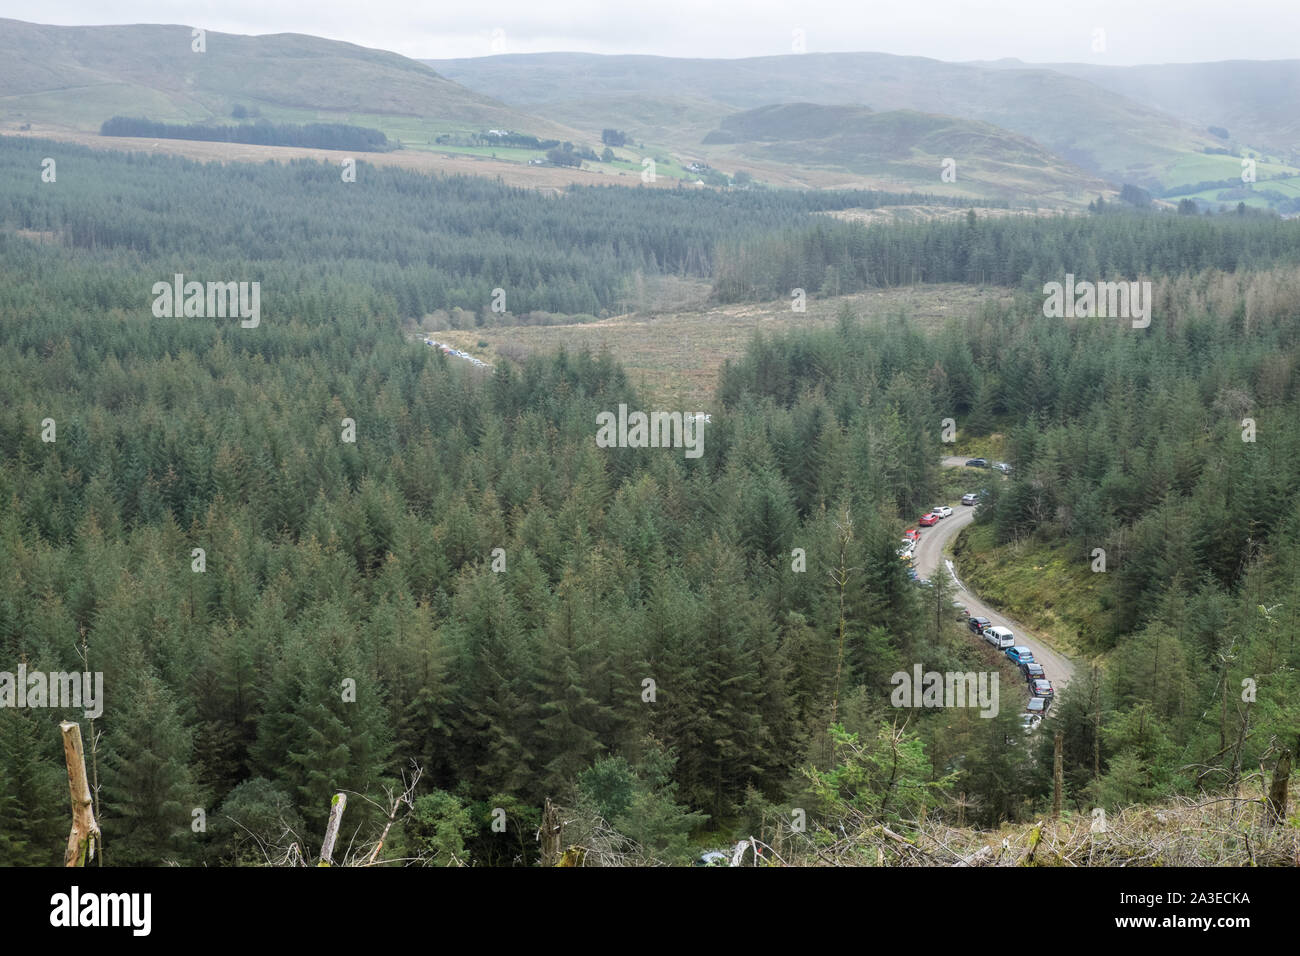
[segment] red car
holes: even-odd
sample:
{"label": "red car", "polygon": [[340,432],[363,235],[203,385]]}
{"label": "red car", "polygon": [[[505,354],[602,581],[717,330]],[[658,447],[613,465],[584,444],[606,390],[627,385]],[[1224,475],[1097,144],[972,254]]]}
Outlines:
{"label": "red car", "polygon": [[932,526],[937,523],[939,517],[933,513],[926,513],[919,519],[918,524],[923,527],[928,526]]}
{"label": "red car", "polygon": [[913,541],[919,541],[920,536],[920,532],[915,529],[909,529],[904,532],[904,537]]}

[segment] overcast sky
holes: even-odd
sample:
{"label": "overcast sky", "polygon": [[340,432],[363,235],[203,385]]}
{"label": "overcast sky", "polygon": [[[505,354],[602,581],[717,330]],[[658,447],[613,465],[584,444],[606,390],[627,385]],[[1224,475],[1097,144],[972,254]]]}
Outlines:
{"label": "overcast sky", "polygon": [[[1016,58],[1032,62],[1074,61],[1119,64],[1300,57],[1300,2],[1293,0],[1090,0],[806,0],[797,3],[772,0],[479,0],[470,4],[413,0],[193,0],[0,0],[0,16],[42,23],[75,24],[175,23],[240,34],[305,33],[390,50],[417,58],[469,57],[501,52],[577,51],[695,57],[737,57],[791,53],[800,31],[807,51],[873,51],[957,60]],[[1096,43],[1097,31],[1104,31],[1104,44]]]}

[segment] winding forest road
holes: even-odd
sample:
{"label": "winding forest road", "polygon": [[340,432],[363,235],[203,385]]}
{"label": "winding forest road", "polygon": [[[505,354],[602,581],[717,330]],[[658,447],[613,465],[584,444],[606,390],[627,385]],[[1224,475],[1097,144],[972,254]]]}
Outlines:
{"label": "winding forest road", "polygon": [[[1074,667],[1068,658],[1051,647],[1040,634],[991,608],[959,580],[950,558],[945,555],[948,545],[961,530],[973,522],[975,507],[952,503],[953,514],[930,527],[921,530],[921,537],[914,552],[913,563],[919,578],[930,579],[937,570],[948,574],[956,590],[953,598],[964,604],[972,616],[986,617],[996,625],[1007,627],[1015,634],[1017,644],[1030,648],[1036,661],[1042,665],[1055,690],[1059,694],[1073,677]],[[956,467],[964,465],[966,457],[947,457],[942,460],[943,467]],[[983,641],[981,637],[970,632],[971,639]]]}

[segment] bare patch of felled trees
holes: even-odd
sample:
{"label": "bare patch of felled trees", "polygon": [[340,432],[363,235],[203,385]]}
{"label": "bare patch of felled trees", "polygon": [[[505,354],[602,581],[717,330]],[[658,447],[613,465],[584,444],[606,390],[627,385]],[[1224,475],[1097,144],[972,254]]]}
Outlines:
{"label": "bare patch of felled trees", "polygon": [[[1098,808],[1087,815],[1046,816],[1032,825],[980,831],[954,825],[938,817],[903,823],[883,823],[869,814],[853,809],[832,825],[811,823],[805,833],[781,825],[764,841],[751,838],[736,845],[729,865],[862,866],[1048,866],[1081,867],[1209,866],[1300,866],[1300,815],[1296,813],[1298,790],[1291,775],[1293,750],[1282,747],[1270,778],[1250,775],[1261,790],[1260,795],[1202,795],[1196,798],[1175,798],[1158,807],[1137,805],[1107,813]],[[555,850],[542,865],[622,866],[663,865],[599,820],[564,820],[563,837],[551,835]],[[564,819],[563,810],[551,819]]]}

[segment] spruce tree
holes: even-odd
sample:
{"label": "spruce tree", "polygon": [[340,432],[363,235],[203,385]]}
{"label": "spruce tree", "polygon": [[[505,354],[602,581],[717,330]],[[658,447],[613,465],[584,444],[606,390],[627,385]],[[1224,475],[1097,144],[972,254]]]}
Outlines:
{"label": "spruce tree", "polygon": [[107,748],[102,803],[106,861],[113,865],[155,866],[194,859],[198,849],[191,826],[194,809],[204,807],[188,766],[193,751],[192,731],[182,723],[173,694],[146,664],[138,663],[131,682],[115,686],[105,714],[105,743]]}

